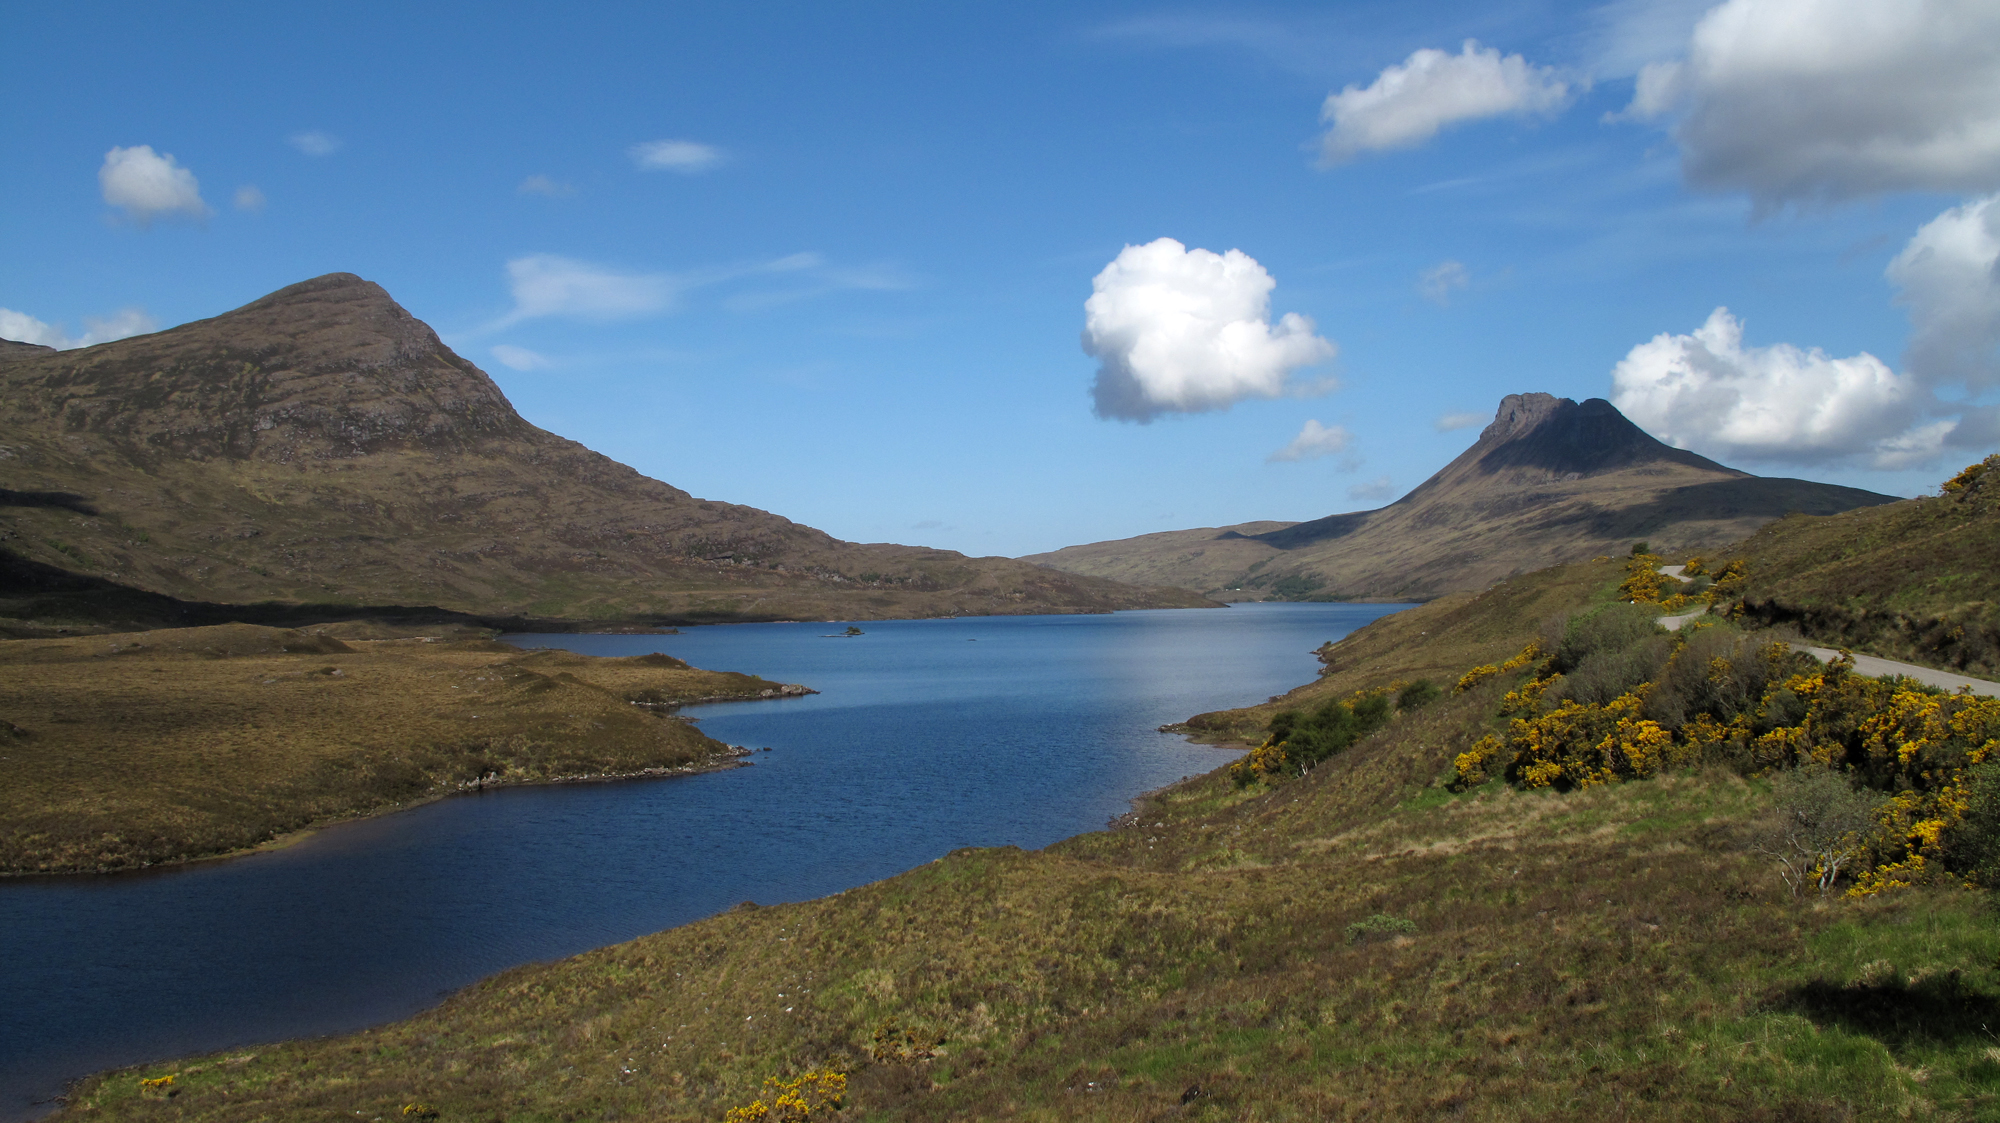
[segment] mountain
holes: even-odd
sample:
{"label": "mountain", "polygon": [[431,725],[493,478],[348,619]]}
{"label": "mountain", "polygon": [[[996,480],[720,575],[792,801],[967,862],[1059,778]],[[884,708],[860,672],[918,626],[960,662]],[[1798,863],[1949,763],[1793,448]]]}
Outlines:
{"label": "mountain", "polygon": [[50,589],[101,599],[113,590],[231,606],[264,601],[338,609],[421,605],[488,617],[661,622],[793,618],[826,619],[1093,611],[1208,604],[1182,589],[1143,589],[1013,561],[910,546],[853,544],[755,508],[697,498],[523,420],[492,381],[375,285],[351,274],[330,274],[292,286],[229,313],[145,336],[63,352],[11,342],[0,347],[0,593],[18,617],[29,594]]}
{"label": "mountain", "polygon": [[1483,588],[1507,576],[1607,553],[1625,553],[1636,539],[1675,555],[1714,549],[1741,540],[1771,520],[1792,512],[1823,515],[1897,500],[1893,496],[1803,480],[1756,477],[1663,443],[1642,431],[1602,398],[1583,401],[1532,393],[1507,396],[1475,444],[1427,481],[1390,506],[1298,523],[1260,523],[1169,532],[1066,548],[1022,559],[1066,572],[1186,587],[1229,599],[1428,599],[1451,592]]}

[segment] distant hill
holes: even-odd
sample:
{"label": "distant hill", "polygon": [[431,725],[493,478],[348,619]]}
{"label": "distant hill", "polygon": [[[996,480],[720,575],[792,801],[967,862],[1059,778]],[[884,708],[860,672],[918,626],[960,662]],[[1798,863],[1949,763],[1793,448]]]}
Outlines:
{"label": "distant hill", "polygon": [[148,335],[66,352],[7,341],[0,355],[0,616],[79,610],[123,589],[126,604],[178,601],[354,607],[427,606],[484,616],[582,620],[830,619],[1090,611],[1208,604],[1181,588],[1149,590],[1012,561],[909,546],[852,544],[755,508],[697,498],[524,421],[488,376],[452,350],[378,286],[350,274],[332,274],[291,286],[225,315]]}
{"label": "distant hill", "polygon": [[1474,445],[1419,487],[1387,507],[1292,524],[1261,523],[1154,534],[1072,547],[1021,559],[1071,573],[1179,586],[1226,599],[1428,599],[1452,592],[1482,588],[1513,574],[1627,549],[1641,538],[1666,552],[1691,552],[1733,543],[1786,513],[1828,514],[1897,500],[1892,496],[1803,480],[1759,478],[1664,444],[1642,431],[1603,399],[1574,400],[1535,393],[1508,396]]}

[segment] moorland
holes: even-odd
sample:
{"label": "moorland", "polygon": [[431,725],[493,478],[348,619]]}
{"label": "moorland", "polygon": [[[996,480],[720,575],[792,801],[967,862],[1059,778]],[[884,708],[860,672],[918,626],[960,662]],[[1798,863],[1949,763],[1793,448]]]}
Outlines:
{"label": "moorland", "polygon": [[301,630],[239,624],[64,638],[0,640],[0,756],[8,781],[0,790],[0,874],[106,871],[218,856],[278,842],[328,823],[393,809],[479,786],[667,774],[731,765],[740,750],[707,737],[674,711],[693,702],[797,696],[807,689],[736,673],[704,671],[666,655],[597,658],[556,651],[524,652],[471,628],[421,629],[357,622]]}
{"label": "moorland", "polygon": [[[75,1087],[60,1119],[718,1119],[851,1118],[1205,1119],[1568,1118],[1820,1120],[1990,1118],[2000,1107],[2000,937],[1986,892],[2000,866],[2000,779],[1984,761],[2000,744],[2000,703],[1860,675],[1795,654],[1783,638],[1883,618],[1932,660],[1949,662],[1972,649],[1919,642],[1990,610],[1954,595],[1990,579],[1991,552],[1898,551],[1905,519],[1989,544],[2000,527],[2000,456],[1955,476],[1941,496],[1827,518],[1796,516],[1774,525],[1741,557],[1688,559],[1695,586],[1660,578],[1661,557],[1642,550],[1541,570],[1385,618],[1325,650],[1320,678],[1261,706],[1191,719],[1195,732],[1253,748],[1241,762],[1147,797],[1118,826],[1037,851],[961,850],[897,877],[812,902],[737,909],[695,924],[485,980],[419,1016],[368,1031],[104,1073]],[[1847,615],[1801,611],[1765,628],[1765,605],[1859,604]],[[1671,634],[1653,621],[1691,601],[1715,611]],[[1823,567],[1806,544],[1824,535],[1847,545]],[[1894,587],[1853,587],[1854,575],[1894,572]]]}

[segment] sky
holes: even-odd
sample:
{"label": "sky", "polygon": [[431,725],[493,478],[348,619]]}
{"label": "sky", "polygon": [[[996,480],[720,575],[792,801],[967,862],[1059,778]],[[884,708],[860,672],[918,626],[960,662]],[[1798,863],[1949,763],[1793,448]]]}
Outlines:
{"label": "sky", "polygon": [[1611,3],[1458,2],[858,4],[126,4],[80,2],[15,6],[0,87],[0,336],[73,347],[213,316],[304,278],[344,270],[376,282],[492,377],[526,418],[699,496],[757,506],[844,537],[1012,556],[1149,532],[1368,509],[1397,498],[1464,450],[1510,392],[1608,398],[1657,437],[1750,471],[1916,495],[2000,446],[2000,10],[1991,0],[1615,0]]}

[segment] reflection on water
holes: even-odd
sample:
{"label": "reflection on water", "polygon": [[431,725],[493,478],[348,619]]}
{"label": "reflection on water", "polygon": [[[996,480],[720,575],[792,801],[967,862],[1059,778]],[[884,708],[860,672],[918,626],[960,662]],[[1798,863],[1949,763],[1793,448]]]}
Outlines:
{"label": "reflection on water", "polygon": [[961,846],[1012,844],[1033,848],[1106,823],[1137,793],[1220,765],[1228,756],[1155,730],[1200,711],[1255,702],[1313,677],[1311,649],[1401,605],[1252,605],[1222,610],[864,623],[862,638],[826,639],[827,624],[716,626],[677,636],[521,636],[512,642],[618,656],[664,650],[704,668],[743,670],[821,690],[808,698],[692,709],[711,737],[761,748],[750,768],[660,780],[489,790],[322,832],[292,848],[169,871],[0,882],[0,1118],[21,1118],[69,1078],[105,1067],[270,1039],[346,1030],[407,1014],[480,977],[522,962],[551,959],[708,915],[748,898],[767,904],[819,896],[905,870]]}

